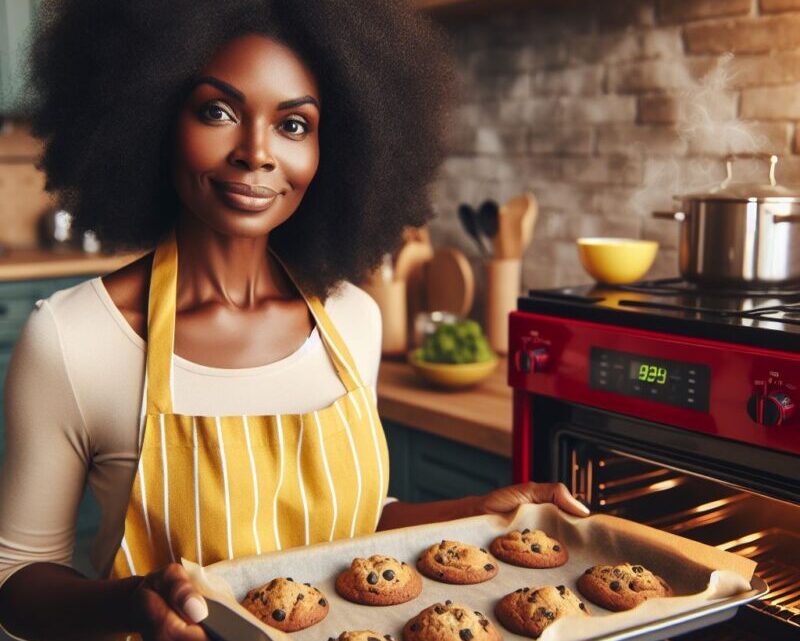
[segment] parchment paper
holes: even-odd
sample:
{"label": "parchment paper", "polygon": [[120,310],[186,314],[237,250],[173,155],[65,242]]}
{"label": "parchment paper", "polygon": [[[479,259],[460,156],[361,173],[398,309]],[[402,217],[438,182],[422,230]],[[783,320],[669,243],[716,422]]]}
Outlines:
{"label": "parchment paper", "polygon": [[[202,593],[210,587],[218,594],[226,592],[228,601],[243,599],[247,591],[276,577],[291,576],[294,580],[311,583],[328,597],[331,611],[321,623],[290,635],[293,641],[320,641],[337,636],[344,630],[370,629],[400,639],[404,623],[428,605],[449,599],[485,613],[508,641],[525,639],[504,629],[494,617],[494,605],[502,596],[518,588],[565,584],[586,602],[593,617],[568,617],[550,625],[540,637],[541,641],[576,641],[593,638],[689,611],[750,590],[750,583],[756,563],[748,559],[630,521],[600,514],[586,518],[572,517],[550,504],[521,506],[512,516],[482,516],[382,532],[367,536],[216,563],[204,569],[191,563],[186,566]],[[550,569],[524,569],[500,562],[496,578],[473,586],[448,585],[423,577],[424,586],[421,595],[408,603],[386,607],[361,606],[339,598],[333,585],[337,574],[348,567],[353,558],[381,554],[390,556],[414,566],[421,552],[444,538],[487,547],[493,538],[509,530],[526,528],[542,530],[561,541],[568,548],[569,560],[563,567]],[[643,565],[662,577],[673,587],[676,597],[649,600],[629,612],[612,613],[584,599],[577,590],[576,581],[587,568],[599,564],[616,564],[624,562]],[[285,641],[290,637],[263,625],[264,630],[276,641]],[[237,605],[250,621],[255,619]]]}

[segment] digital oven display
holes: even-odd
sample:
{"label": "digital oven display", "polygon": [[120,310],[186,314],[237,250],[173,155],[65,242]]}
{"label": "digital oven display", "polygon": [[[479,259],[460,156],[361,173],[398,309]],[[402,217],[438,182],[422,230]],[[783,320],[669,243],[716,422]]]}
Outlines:
{"label": "digital oven display", "polygon": [[708,411],[710,391],[710,367],[706,365],[651,357],[594,347],[590,351],[590,384],[592,388],[655,401],[684,408],[694,409],[700,411]]}

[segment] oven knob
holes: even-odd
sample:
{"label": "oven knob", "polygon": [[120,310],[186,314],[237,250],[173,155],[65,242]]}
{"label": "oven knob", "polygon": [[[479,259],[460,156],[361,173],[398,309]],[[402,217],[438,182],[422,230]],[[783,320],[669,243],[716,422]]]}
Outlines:
{"label": "oven knob", "polygon": [[795,405],[789,396],[783,392],[772,392],[765,396],[755,392],[750,398],[747,409],[750,416],[754,421],[762,425],[769,426],[776,426],[782,424],[793,415],[795,409]]}
{"label": "oven knob", "polygon": [[549,351],[544,347],[541,346],[530,350],[531,360],[534,372],[541,372],[547,369],[550,358]]}

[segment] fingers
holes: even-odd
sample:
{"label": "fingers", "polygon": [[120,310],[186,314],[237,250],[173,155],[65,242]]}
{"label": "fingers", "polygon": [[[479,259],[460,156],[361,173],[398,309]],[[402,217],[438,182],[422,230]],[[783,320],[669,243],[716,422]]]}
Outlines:
{"label": "fingers", "polygon": [[170,564],[164,568],[147,576],[142,584],[139,596],[139,601],[143,616],[143,636],[148,641],[209,641],[206,633],[198,623],[209,615],[206,602],[193,586],[184,568],[178,564]]}
{"label": "fingers", "polygon": [[206,602],[194,587],[185,569],[180,564],[174,563],[167,566],[160,572],[156,573],[154,588],[170,606],[174,610],[182,614],[188,623],[198,623],[208,616],[208,610]]}
{"label": "fingers", "polygon": [[590,512],[588,508],[572,496],[566,486],[562,483],[539,483],[530,482],[511,487],[513,487],[519,490],[528,499],[523,502],[541,503],[553,503],[562,510],[570,514],[583,517],[588,516]]}

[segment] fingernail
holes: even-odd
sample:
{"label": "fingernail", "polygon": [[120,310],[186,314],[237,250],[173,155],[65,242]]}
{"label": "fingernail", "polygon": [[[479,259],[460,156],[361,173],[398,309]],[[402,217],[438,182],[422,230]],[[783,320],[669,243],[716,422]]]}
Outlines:
{"label": "fingernail", "polygon": [[587,515],[590,514],[590,509],[585,505],[581,502],[576,499],[574,499],[575,504],[579,507],[579,509]]}
{"label": "fingernail", "polygon": [[197,596],[192,596],[187,599],[183,606],[183,610],[190,619],[196,623],[198,623],[203,620],[208,616],[208,608],[205,600]]}

